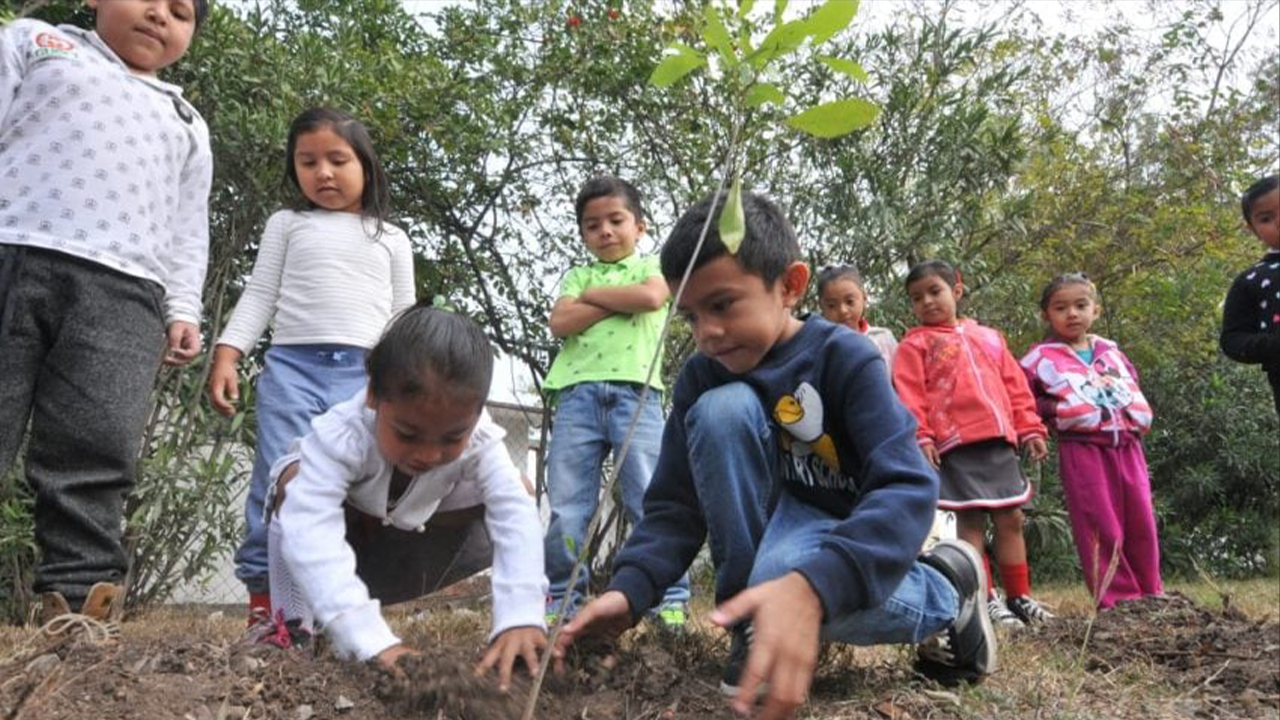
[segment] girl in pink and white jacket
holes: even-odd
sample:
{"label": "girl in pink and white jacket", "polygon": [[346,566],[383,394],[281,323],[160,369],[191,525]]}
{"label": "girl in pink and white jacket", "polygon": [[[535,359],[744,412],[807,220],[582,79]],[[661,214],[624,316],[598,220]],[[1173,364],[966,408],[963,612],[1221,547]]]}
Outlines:
{"label": "girl in pink and white jacket", "polygon": [[1031,625],[1054,617],[1032,596],[1021,507],[1030,500],[1033,490],[1019,467],[1019,447],[1038,463],[1047,456],[1047,432],[1038,415],[1026,379],[1000,332],[958,315],[958,304],[965,290],[957,270],[941,260],[930,260],[912,267],[906,278],[907,293],[920,325],[909,329],[900,343],[894,360],[893,383],[902,401],[917,420],[917,440],[923,453],[940,474],[939,508],[955,512],[958,537],[978,548],[985,547],[987,517],[994,527],[994,550],[1007,600],[993,593],[988,599],[988,613],[993,623],[1009,626]]}
{"label": "girl in pink and white jacket", "polygon": [[1052,330],[1049,338],[1033,347],[1020,361],[1037,399],[1037,410],[1057,435],[1061,480],[1078,553],[1087,584],[1101,609],[1110,608],[1120,601],[1163,594],[1159,565],[1159,546],[1147,467],[1140,437],[1150,429],[1153,413],[1138,385],[1136,370],[1114,342],[1087,333],[1100,311],[1095,285],[1079,272],[1053,278],[1043,292],[1041,300],[1042,315]]}

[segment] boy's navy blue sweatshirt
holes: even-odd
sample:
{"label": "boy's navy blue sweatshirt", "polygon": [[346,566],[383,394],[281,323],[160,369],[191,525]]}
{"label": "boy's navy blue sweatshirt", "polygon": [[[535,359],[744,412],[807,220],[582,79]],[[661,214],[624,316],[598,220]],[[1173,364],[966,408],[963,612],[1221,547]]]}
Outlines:
{"label": "boy's navy blue sweatshirt", "polygon": [[917,446],[914,419],[897,399],[878,351],[864,336],[810,315],[792,338],[772,348],[755,369],[738,376],[699,352],[684,365],[673,390],[673,408],[665,426],[658,464],[644,500],[644,516],[618,555],[610,588],[624,593],[636,618],[658,602],[665,588],[683,574],[697,554],[708,531],[702,507],[718,500],[698,496],[691,473],[708,470],[690,467],[684,416],[704,392],[731,382],[744,382],[754,389],[773,424],[779,455],[777,481],[796,498],[847,519],[832,530],[821,551],[801,560],[796,567],[811,583],[829,620],[884,603],[915,560],[933,522],[938,496],[938,477]]}

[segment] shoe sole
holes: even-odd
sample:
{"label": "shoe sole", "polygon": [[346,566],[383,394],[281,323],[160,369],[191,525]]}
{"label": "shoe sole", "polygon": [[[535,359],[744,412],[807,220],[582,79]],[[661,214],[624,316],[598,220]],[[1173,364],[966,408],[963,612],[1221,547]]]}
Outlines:
{"label": "shoe sole", "polygon": [[[987,610],[987,598],[991,596],[991,585],[987,581],[987,574],[983,567],[982,557],[972,545],[958,539],[946,539],[933,547],[932,552],[937,552],[940,547],[946,546],[962,553],[968,560],[978,578],[977,605],[973,610],[978,616],[978,623],[986,641],[982,657],[975,659],[971,667],[952,667],[942,674],[954,676],[958,679],[973,679],[970,675],[982,676],[995,673],[998,666],[996,642],[996,626],[991,623],[991,616]],[[928,666],[949,667],[932,661],[922,659]],[[956,621],[961,620],[957,614]],[[963,603],[965,598],[960,598]]]}
{"label": "shoe sole", "polygon": [[983,675],[990,674],[998,669],[998,658],[996,634],[985,605],[987,599],[990,595],[990,588],[982,559],[973,546],[966,542],[954,540],[944,540],[939,545],[946,544],[958,549],[967,556],[978,578],[978,589],[977,594],[979,606],[974,610],[978,615],[982,632],[986,639],[985,647],[986,651],[983,661],[977,663],[979,673]]}

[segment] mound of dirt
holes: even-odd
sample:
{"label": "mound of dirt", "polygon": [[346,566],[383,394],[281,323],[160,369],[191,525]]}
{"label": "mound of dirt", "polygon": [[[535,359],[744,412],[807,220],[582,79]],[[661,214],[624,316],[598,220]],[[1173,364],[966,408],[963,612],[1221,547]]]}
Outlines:
{"label": "mound of dirt", "polygon": [[266,646],[250,646],[235,642],[194,642],[179,638],[156,640],[119,639],[78,632],[62,639],[33,638],[28,647],[0,666],[0,709],[7,720],[82,720],[86,718],[144,720],[179,717],[185,720],[320,720],[339,717],[361,720],[389,717],[382,702],[373,695],[374,684],[369,681],[370,670],[353,674],[350,667],[300,651],[285,652]]}
{"label": "mound of dirt", "polygon": [[1199,606],[1184,595],[1175,592],[1163,598],[1149,598],[1120,604],[1094,618],[1064,618],[1044,629],[1052,640],[1085,649],[1089,669],[1104,673],[1138,664],[1153,667],[1168,678],[1169,684],[1189,696],[1199,697],[1213,707],[1230,710],[1233,715],[1251,716],[1262,710],[1271,714],[1280,706],[1280,626],[1272,617],[1256,623],[1227,605],[1222,611],[1212,611]]}
{"label": "mound of dirt", "polygon": [[[422,610],[422,616],[402,616],[405,640],[423,654],[402,660],[402,674],[394,675],[371,665],[338,661],[318,642],[303,651],[248,644],[238,621],[195,614],[139,618],[117,628],[82,621],[59,638],[19,630],[0,652],[0,720],[410,720],[511,720],[521,718],[531,690],[528,672],[521,666],[510,693],[498,692],[493,677],[476,678],[472,670],[483,648],[487,622],[480,612],[439,603]],[[1129,603],[1095,617],[1066,616],[1003,647],[1005,667],[1031,662],[1046,652],[1084,658],[1084,667],[1108,679],[1093,689],[1105,695],[1096,702],[1065,692],[1046,698],[1038,696],[1059,677],[1015,672],[996,673],[979,692],[942,690],[912,674],[910,647],[830,648],[824,654],[803,716],[848,720],[985,717],[1028,718],[1050,706],[1067,714],[1103,718],[1161,717],[1274,718],[1280,703],[1280,628],[1273,619],[1254,623],[1235,611],[1206,611],[1179,594],[1166,599]],[[619,644],[575,648],[564,675],[548,675],[537,699],[536,718],[643,718],[647,720],[727,720],[733,716],[717,685],[728,645],[720,629],[695,625],[687,634],[671,635],[644,623]]]}

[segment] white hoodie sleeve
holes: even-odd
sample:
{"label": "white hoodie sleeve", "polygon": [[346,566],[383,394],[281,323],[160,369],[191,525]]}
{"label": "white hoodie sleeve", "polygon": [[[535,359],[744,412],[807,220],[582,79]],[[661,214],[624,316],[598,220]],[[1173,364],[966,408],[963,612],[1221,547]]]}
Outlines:
{"label": "white hoodie sleeve", "polygon": [[[351,484],[360,477],[374,440],[362,428],[358,405],[352,409],[347,402],[313,422],[313,431],[300,442],[300,470],[289,484],[276,522],[281,522],[283,556],[317,620],[325,629],[338,656],[364,660],[399,642],[381,614],[380,603],[370,597],[368,589],[356,574],[355,553],[345,539],[346,522],[343,506]],[[341,410],[356,410],[355,414]]]}
{"label": "white hoodie sleeve", "polygon": [[479,451],[475,466],[485,509],[485,521],[493,547],[492,589],[493,593],[493,626],[489,641],[508,629],[527,626],[545,629],[544,606],[548,585],[544,571],[542,531],[540,519],[533,499],[525,489],[519,473],[499,436]]}

